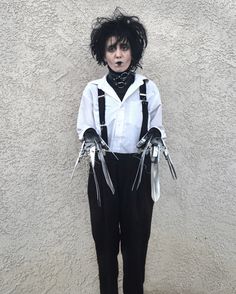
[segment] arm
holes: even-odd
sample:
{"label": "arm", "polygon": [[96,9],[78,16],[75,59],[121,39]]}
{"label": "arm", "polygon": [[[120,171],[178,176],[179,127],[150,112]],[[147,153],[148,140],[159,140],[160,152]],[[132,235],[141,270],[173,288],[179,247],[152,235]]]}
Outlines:
{"label": "arm", "polygon": [[153,145],[158,145],[160,140],[166,138],[166,136],[164,128],[162,124],[162,106],[159,92],[157,86],[151,81],[149,81],[147,85],[148,108],[150,118],[149,125],[149,130],[137,144],[138,149],[139,148],[144,148],[149,141]]}
{"label": "arm", "polygon": [[92,129],[96,129],[95,127],[95,123],[93,113],[93,103],[91,90],[89,85],[87,85],[83,92],[80,104],[77,120],[77,132],[81,141],[83,140],[85,131],[92,128]]}
{"label": "arm", "polygon": [[162,122],[162,105],[159,91],[156,85],[151,81],[149,81],[148,86],[148,91],[150,91],[150,96],[148,100],[149,105],[150,123],[150,132],[152,128],[159,130],[162,139],[165,139],[166,137],[165,129],[164,128]]}

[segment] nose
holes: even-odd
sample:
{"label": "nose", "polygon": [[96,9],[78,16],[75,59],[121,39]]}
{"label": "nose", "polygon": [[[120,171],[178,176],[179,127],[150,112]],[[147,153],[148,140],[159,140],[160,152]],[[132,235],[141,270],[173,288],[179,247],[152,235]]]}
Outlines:
{"label": "nose", "polygon": [[116,54],[115,53],[116,57],[120,58],[118,57],[121,57],[122,53],[122,51],[119,47],[118,45],[117,48],[115,52]]}

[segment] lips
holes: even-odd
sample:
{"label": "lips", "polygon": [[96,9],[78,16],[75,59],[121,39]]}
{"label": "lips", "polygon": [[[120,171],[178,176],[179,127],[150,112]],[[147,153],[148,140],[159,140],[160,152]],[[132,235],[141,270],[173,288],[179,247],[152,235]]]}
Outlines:
{"label": "lips", "polygon": [[119,66],[122,65],[123,62],[121,61],[117,61],[116,64],[117,65]]}

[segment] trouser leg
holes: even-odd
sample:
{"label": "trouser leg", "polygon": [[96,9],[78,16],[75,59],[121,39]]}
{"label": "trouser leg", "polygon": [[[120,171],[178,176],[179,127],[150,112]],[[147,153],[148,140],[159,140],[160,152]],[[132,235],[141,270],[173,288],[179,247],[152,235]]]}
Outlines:
{"label": "trouser leg", "polygon": [[[99,271],[100,291],[101,294],[118,294],[118,287],[117,283],[118,273],[118,264],[117,257],[119,250],[120,233],[119,232],[119,207],[117,195],[113,195],[106,183],[102,171],[101,166],[98,161],[96,164],[96,174],[98,178],[102,204],[101,207],[98,206],[95,185],[92,172],[89,173],[88,191],[90,210],[92,233],[95,243]],[[115,178],[116,180],[115,171],[115,166],[107,162],[110,174],[112,176],[113,184],[116,185]]]}
{"label": "trouser leg", "polygon": [[139,161],[132,157],[122,164],[122,169],[120,169],[119,181],[119,187],[121,187],[119,191],[120,203],[120,216],[121,238],[121,248],[123,259],[123,270],[124,274],[123,285],[124,294],[143,294],[143,286],[145,275],[145,265],[148,242],[150,233],[153,205],[153,201],[151,197],[150,170],[150,162],[148,157],[146,160],[142,180],[138,190],[131,191],[133,181]]}

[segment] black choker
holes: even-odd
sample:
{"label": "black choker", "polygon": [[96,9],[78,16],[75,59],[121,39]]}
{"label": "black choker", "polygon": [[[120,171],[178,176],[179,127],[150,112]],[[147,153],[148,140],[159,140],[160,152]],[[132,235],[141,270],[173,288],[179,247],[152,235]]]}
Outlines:
{"label": "black choker", "polygon": [[131,79],[133,79],[134,73],[133,71],[126,71],[121,73],[112,71],[110,69],[108,76],[109,80],[118,88],[120,89],[124,88],[127,84],[129,84]]}

